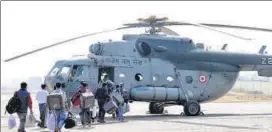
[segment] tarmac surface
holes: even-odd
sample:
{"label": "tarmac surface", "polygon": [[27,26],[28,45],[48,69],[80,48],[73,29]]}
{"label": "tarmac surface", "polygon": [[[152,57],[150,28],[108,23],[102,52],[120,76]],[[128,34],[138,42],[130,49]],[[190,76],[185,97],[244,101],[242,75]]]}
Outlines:
{"label": "tarmac surface", "polygon": [[[181,116],[180,114],[183,110],[183,106],[172,106],[165,108],[168,113],[163,115],[153,115],[147,114],[148,107],[148,103],[134,102],[130,105],[131,111],[125,115],[125,122],[119,122],[111,118],[110,115],[107,115],[106,122],[105,124],[101,124],[95,123],[89,128],[82,128],[78,118],[78,125],[72,129],[62,129],[63,132],[108,132],[182,132],[249,132],[272,132],[272,102],[265,102],[221,103],[211,103],[201,104],[202,110],[205,115],[196,117],[191,117]],[[16,128],[8,129],[7,125],[7,121],[9,116],[4,114],[5,106],[7,102],[11,95],[9,94],[1,94],[1,132],[17,132]],[[27,132],[31,131],[36,132],[48,132],[48,129],[43,129],[35,127],[25,129]],[[34,105],[34,114],[37,119],[39,118],[38,107],[33,97]],[[18,118],[16,121],[18,128]],[[13,115],[17,118],[16,114]]]}

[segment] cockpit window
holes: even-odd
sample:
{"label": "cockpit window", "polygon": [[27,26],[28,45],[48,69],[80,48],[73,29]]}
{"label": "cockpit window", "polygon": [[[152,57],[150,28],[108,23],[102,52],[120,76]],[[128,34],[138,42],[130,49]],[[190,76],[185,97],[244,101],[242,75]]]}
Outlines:
{"label": "cockpit window", "polygon": [[56,67],[50,72],[49,76],[54,76],[58,73],[60,69],[57,67]]}
{"label": "cockpit window", "polygon": [[64,77],[62,78],[67,78],[69,74],[70,68],[71,67],[66,66],[64,67],[63,67],[59,73],[58,74],[58,75]]}
{"label": "cockpit window", "polygon": [[73,65],[72,73],[72,77],[87,76],[88,76],[88,66],[76,65],[74,67]]}
{"label": "cockpit window", "polygon": [[79,76],[83,75],[83,66],[78,66],[76,72],[75,76]]}

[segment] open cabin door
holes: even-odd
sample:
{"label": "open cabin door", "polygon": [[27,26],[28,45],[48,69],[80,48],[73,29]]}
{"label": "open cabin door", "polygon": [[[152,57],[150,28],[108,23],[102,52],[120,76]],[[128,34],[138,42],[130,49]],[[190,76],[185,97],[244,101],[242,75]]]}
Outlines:
{"label": "open cabin door", "polygon": [[114,75],[114,67],[100,67],[98,71],[98,82],[96,83],[100,83],[101,80],[106,73],[111,81],[115,82],[114,78],[115,80]]}

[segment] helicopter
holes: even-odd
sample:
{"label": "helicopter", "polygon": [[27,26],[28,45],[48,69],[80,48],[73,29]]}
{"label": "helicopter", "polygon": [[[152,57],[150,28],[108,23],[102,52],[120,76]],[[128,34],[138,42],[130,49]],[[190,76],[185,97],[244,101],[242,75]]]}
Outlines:
{"label": "helicopter", "polygon": [[[57,61],[45,78],[45,83],[49,92],[53,91],[54,84],[57,82],[64,82],[68,88],[64,88],[68,97],[71,97],[75,90],[79,87],[82,80],[88,83],[88,86],[94,90],[99,87],[99,83],[105,73],[115,84],[123,83],[124,87],[128,92],[130,102],[137,101],[149,102],[149,110],[150,114],[162,114],[165,107],[172,105],[182,105],[185,116],[196,116],[201,114],[201,103],[209,102],[217,99],[223,96],[230,91],[236,81],[240,71],[257,71],[259,76],[272,77],[272,56],[264,53],[266,46],[261,47],[259,53],[252,54],[246,53],[238,53],[226,51],[212,51],[204,49],[204,44],[199,43],[195,44],[192,39],[180,37],[178,33],[165,26],[195,26],[244,40],[251,40],[250,38],[246,38],[222,31],[215,28],[229,28],[268,32],[272,32],[272,29],[220,24],[198,23],[194,23],[182,21],[168,21],[167,17],[159,18],[155,16],[151,16],[145,19],[141,18],[135,23],[128,23],[119,28],[84,35],[73,38],[31,51],[5,60],[5,62],[12,61],[30,54],[60,45],[78,39],[91,36],[98,34],[115,31],[133,28],[147,28],[146,32],[142,34],[124,34],[122,40],[117,41],[99,42],[90,45],[88,55],[74,57],[71,59]],[[227,43],[222,48],[222,50],[226,49]]]}

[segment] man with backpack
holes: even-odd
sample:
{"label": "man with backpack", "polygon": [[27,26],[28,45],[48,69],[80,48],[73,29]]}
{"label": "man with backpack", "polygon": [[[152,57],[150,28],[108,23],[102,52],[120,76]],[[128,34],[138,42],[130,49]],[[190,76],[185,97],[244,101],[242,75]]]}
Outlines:
{"label": "man with backpack", "polygon": [[65,109],[66,107],[66,110],[69,114],[69,109],[67,101],[66,94],[61,87],[61,83],[56,83],[56,90],[55,90],[50,94],[61,94],[63,106],[63,109],[58,109],[54,110],[54,112],[56,116],[56,125],[57,127],[55,128],[55,132],[60,132],[62,128],[62,127],[64,124],[65,118],[66,120],[66,114]]}
{"label": "man with backpack", "polygon": [[[6,107],[8,112],[11,114],[15,112],[17,112],[18,116],[20,120],[20,124],[18,130],[18,132],[25,132],[25,127],[26,117],[28,109],[29,107],[31,114],[33,114],[32,105],[32,100],[30,94],[27,90],[27,83],[23,82],[22,81],[20,90],[16,91],[14,95],[17,101],[17,104],[8,104],[8,106]],[[16,108],[13,112],[9,110],[12,108],[8,107],[9,106]]]}

